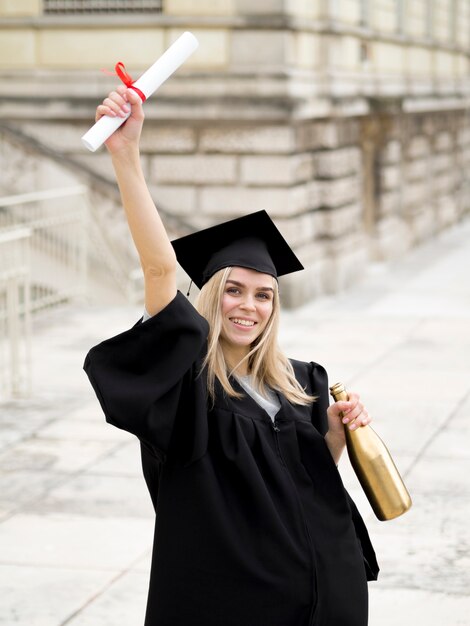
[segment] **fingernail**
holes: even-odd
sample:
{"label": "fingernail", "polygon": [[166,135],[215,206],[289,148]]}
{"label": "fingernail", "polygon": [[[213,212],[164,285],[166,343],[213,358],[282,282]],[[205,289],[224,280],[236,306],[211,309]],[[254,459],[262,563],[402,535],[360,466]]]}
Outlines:
{"label": "fingernail", "polygon": [[122,107],[125,112],[130,112],[131,108],[129,104],[124,104]]}
{"label": "fingernail", "polygon": [[344,423],[342,424],[347,424],[349,422],[349,418],[345,417],[344,417],[342,421]]}

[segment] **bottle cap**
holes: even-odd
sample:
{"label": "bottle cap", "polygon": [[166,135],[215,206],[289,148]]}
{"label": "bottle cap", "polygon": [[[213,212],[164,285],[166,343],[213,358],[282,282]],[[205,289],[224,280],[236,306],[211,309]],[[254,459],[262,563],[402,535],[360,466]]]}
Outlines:
{"label": "bottle cap", "polygon": [[330,391],[332,395],[335,395],[339,393],[347,391],[346,390],[344,384],[340,382],[336,383],[332,386],[330,386]]}

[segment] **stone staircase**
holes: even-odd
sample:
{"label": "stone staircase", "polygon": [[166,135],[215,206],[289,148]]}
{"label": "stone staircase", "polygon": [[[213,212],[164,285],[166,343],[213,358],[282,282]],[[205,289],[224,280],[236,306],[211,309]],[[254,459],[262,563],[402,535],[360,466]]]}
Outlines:
{"label": "stone staircase", "polygon": [[[83,186],[86,191],[84,195],[85,209],[88,215],[86,227],[88,269],[85,295],[89,300],[100,303],[140,302],[143,296],[143,285],[138,258],[129,234],[116,183],[112,178],[93,168],[90,162],[85,163],[50,146],[11,124],[0,123],[0,169],[2,176],[0,183],[0,195],[20,194],[52,187]],[[60,259],[56,259],[38,246],[33,244],[32,285],[34,289],[53,292],[63,288],[69,278],[67,271]],[[174,238],[195,230],[193,224],[175,216],[159,205],[159,210],[165,222],[170,238]],[[188,282],[183,273],[179,278],[181,288],[186,289]]]}

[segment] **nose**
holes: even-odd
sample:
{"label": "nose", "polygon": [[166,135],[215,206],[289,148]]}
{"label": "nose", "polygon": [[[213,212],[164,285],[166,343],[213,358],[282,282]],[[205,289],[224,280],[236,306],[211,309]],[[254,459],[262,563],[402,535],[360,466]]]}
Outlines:
{"label": "nose", "polygon": [[243,301],[240,306],[241,309],[253,311],[256,310],[254,297],[248,294],[247,294],[243,300]]}

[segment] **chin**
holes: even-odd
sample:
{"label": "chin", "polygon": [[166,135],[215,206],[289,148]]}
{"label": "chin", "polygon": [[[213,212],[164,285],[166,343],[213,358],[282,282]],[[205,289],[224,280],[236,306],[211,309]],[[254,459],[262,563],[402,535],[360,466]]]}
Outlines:
{"label": "chin", "polygon": [[227,337],[226,340],[227,342],[232,344],[236,346],[250,347],[256,339],[256,337],[252,338],[241,338]]}
{"label": "chin", "polygon": [[250,347],[255,342],[259,335],[259,333],[254,334],[245,336],[235,335],[234,334],[225,332],[222,336],[225,341],[229,344],[234,346],[245,347]]}

